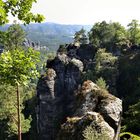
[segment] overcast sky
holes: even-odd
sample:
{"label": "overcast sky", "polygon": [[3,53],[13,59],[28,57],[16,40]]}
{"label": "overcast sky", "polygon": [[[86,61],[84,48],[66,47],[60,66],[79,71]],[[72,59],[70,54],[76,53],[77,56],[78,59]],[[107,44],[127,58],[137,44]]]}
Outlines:
{"label": "overcast sky", "polygon": [[33,5],[33,7],[32,11],[35,13],[39,13],[43,14],[46,18],[45,22],[52,22],[66,24],[93,24],[100,21],[104,20],[109,21],[118,21],[124,25],[128,24],[132,19],[135,19],[140,20],[140,0],[37,0],[37,3]]}

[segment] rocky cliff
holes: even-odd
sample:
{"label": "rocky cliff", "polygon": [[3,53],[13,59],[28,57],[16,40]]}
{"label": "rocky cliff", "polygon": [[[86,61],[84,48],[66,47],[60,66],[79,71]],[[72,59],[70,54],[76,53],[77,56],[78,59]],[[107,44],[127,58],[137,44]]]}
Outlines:
{"label": "rocky cliff", "polygon": [[122,109],[122,101],[116,97],[110,94],[106,91],[101,89],[95,84],[91,81],[86,81],[82,84],[82,73],[94,65],[94,62],[93,62],[95,51],[91,45],[76,46],[72,45],[67,45],[64,47],[60,47],[56,56],[55,59],[47,61],[47,70],[45,74],[43,74],[39,80],[37,88],[38,103],[37,112],[38,128],[39,136],[39,140],[83,140],[85,136],[84,137],[84,133],[89,126],[99,134],[103,133],[104,135],[104,130],[107,136],[110,140],[117,140],[120,127],[120,121]]}

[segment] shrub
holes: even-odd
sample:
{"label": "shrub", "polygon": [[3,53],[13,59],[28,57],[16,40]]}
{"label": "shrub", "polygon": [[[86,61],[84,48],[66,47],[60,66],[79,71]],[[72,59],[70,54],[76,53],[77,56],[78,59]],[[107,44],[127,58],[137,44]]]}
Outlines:
{"label": "shrub", "polygon": [[97,133],[97,130],[91,126],[90,126],[86,127],[86,128],[83,132],[83,134],[84,140],[110,140],[109,136],[107,136],[106,132],[105,134],[105,129],[104,131],[99,133],[98,131]]}
{"label": "shrub", "polygon": [[101,77],[96,80],[96,84],[102,89],[108,90],[106,89],[108,89],[108,87],[105,80]]}

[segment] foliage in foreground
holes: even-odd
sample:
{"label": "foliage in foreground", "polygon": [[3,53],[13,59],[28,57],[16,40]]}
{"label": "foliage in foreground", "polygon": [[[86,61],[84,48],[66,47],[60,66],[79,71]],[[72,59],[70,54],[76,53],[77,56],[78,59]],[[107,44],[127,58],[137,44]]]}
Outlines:
{"label": "foliage in foreground", "polygon": [[140,140],[140,137],[129,132],[123,132],[125,133],[121,133],[120,136],[121,140]]}
{"label": "foliage in foreground", "polygon": [[15,86],[16,84],[27,85],[27,82],[32,78],[36,77],[38,74],[37,70],[36,69],[36,64],[38,61],[39,53],[30,48],[26,50],[24,50],[21,48],[22,49],[17,49],[10,51],[5,52],[1,54],[0,59],[0,75],[1,75],[0,79],[1,83],[5,83],[10,84]]}
{"label": "foliage in foreground", "polygon": [[[6,116],[8,120],[7,121],[9,131],[13,134],[17,134],[18,133],[19,140],[21,140],[21,133],[24,133],[28,131],[29,131],[31,119],[24,119],[24,115],[22,114],[23,108],[22,109],[23,104],[23,100],[21,94],[20,88],[24,86],[27,86],[30,81],[35,78],[38,74],[37,70],[36,69],[36,65],[38,61],[39,56],[38,52],[34,51],[32,48],[24,49],[21,48],[17,49],[8,51],[4,51],[0,56],[0,72],[1,78],[0,76],[0,81],[2,85],[9,85],[13,87],[13,90],[10,90],[13,98],[14,103],[10,102],[16,107],[13,111],[11,115],[9,112],[10,116],[11,117]],[[4,100],[8,100],[12,98],[7,98]],[[7,110],[11,111],[10,108],[7,108]],[[26,124],[25,127],[25,132],[24,130],[24,124]],[[8,92],[5,93],[5,94],[6,95]],[[23,124],[23,128],[21,128],[22,126]],[[8,107],[10,107],[9,104]]]}
{"label": "foliage in foreground", "polygon": [[129,106],[129,110],[125,113],[126,116],[124,122],[122,122],[126,125],[123,126],[123,130],[126,131],[127,131],[131,132],[135,134],[139,134],[140,132],[140,99],[136,104]]}
{"label": "foliage in foreground", "polygon": [[38,14],[36,14],[36,15],[31,12],[32,4],[37,1],[35,0],[23,0],[25,1],[21,0],[0,0],[0,25],[2,25],[8,23],[9,19],[8,21],[8,15],[10,14],[15,17],[18,17],[19,20],[24,21],[24,23],[29,24],[31,22],[40,22],[45,18],[42,15]]}
{"label": "foliage in foreground", "polygon": [[[1,85],[0,88],[0,124],[3,124],[3,126],[0,125],[1,128],[4,128],[2,129],[0,129],[0,136],[2,140],[5,139],[7,138],[5,137],[10,137],[15,135],[16,133],[17,135],[17,107],[16,92],[14,87],[9,85]],[[22,133],[24,133],[28,132],[31,126],[30,125],[31,120],[32,120],[30,116],[27,118],[24,117],[23,113],[21,113],[21,119],[22,129]],[[23,102],[24,102],[26,94],[25,95],[22,88],[20,88],[21,98],[20,97],[21,105],[21,110],[25,109],[24,108]]]}
{"label": "foliage in foreground", "polygon": [[94,130],[96,129],[91,126],[87,126],[85,130],[83,132],[84,140],[110,140],[106,133],[105,132],[105,131],[101,133],[102,132],[98,133],[97,130]]}
{"label": "foliage in foreground", "polygon": [[26,34],[24,30],[22,29],[20,25],[15,23],[16,24],[14,24],[10,26],[9,27],[5,32],[2,32],[1,30],[0,35],[0,45],[4,46],[4,50],[12,50],[17,49],[21,46],[22,46],[24,39],[25,41]]}

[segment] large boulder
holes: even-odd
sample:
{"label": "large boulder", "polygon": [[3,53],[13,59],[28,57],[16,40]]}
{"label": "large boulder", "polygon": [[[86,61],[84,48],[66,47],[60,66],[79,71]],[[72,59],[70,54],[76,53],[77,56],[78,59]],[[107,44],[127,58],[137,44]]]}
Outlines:
{"label": "large boulder", "polygon": [[96,137],[100,136],[101,135],[107,137],[104,139],[109,140],[118,140],[118,136],[120,129],[120,124],[122,108],[122,101],[118,98],[112,95],[107,91],[100,88],[94,83],[93,82],[88,80],[84,82],[82,86],[77,92],[77,99],[75,103],[75,111],[73,115],[67,119],[66,123],[63,124],[60,131],[57,139],[60,140],[75,140],[79,139],[80,140],[84,140],[84,136],[83,135],[84,133],[87,129],[89,126],[94,131],[93,135],[97,135]]}
{"label": "large boulder", "polygon": [[95,112],[86,112],[88,113],[81,117],[75,117],[67,118],[66,124],[65,122],[61,127],[61,129],[57,137],[57,140],[83,140],[91,135],[90,137],[96,137],[98,138],[101,134],[108,139],[105,140],[114,140],[112,139],[114,136],[114,129],[111,127],[109,125],[103,118],[99,113]]}

